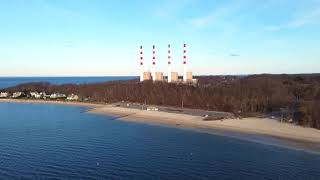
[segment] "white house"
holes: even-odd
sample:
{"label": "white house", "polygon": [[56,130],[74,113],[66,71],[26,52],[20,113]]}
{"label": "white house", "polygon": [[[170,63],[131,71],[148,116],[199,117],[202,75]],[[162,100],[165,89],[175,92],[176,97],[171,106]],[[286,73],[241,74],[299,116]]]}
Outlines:
{"label": "white house", "polygon": [[34,98],[39,99],[41,98],[41,94],[37,92],[30,92],[30,96]]}
{"label": "white house", "polygon": [[25,94],[22,92],[14,92],[12,96],[10,97],[15,98],[19,98],[23,96]]}
{"label": "white house", "polygon": [[54,93],[50,95],[50,99],[62,99],[66,98],[66,95],[64,94],[58,93]]}
{"label": "white house", "polygon": [[67,100],[72,101],[77,101],[79,99],[78,95],[72,94],[68,96],[67,99]]}
{"label": "white house", "polygon": [[0,98],[8,98],[9,97],[9,93],[7,92],[1,92],[0,94]]}

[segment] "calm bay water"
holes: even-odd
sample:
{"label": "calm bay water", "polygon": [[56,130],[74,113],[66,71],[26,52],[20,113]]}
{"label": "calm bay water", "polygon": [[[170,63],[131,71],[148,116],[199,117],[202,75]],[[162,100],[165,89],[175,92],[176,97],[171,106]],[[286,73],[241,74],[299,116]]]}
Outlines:
{"label": "calm bay water", "polygon": [[80,107],[57,105],[30,104],[0,103],[0,179],[17,179],[21,178],[34,179],[60,178],[65,179],[255,179],[320,179],[320,155],[250,142],[228,137],[220,136],[180,129],[126,122],[115,120],[111,117],[82,113],[85,108]]}
{"label": "calm bay water", "polygon": [[111,81],[116,80],[127,80],[137,78],[133,76],[106,76],[104,77],[0,77],[0,88],[5,88],[14,86],[20,84],[24,83],[37,82],[48,82],[54,84],[66,84],[73,83],[77,84],[90,83],[94,83]]}

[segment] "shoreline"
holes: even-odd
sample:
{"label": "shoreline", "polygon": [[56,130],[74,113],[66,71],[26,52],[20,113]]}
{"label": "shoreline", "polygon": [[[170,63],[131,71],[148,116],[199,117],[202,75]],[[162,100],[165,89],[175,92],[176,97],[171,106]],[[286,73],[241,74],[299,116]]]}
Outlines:
{"label": "shoreline", "polygon": [[71,102],[65,101],[59,101],[47,100],[25,99],[7,99],[3,98],[5,99],[0,99],[0,103],[24,103],[41,104],[51,104],[64,105],[79,106],[90,107],[88,108],[95,107],[99,107],[105,105],[103,104],[99,104],[82,102],[70,101]]}
{"label": "shoreline", "polygon": [[118,119],[130,122],[135,122],[148,124],[163,125],[187,129],[193,129],[210,133],[214,135],[216,130],[244,134],[254,134],[259,135],[303,143],[306,143],[311,146],[319,146],[317,149],[320,149],[320,134],[320,130],[283,123],[278,122],[272,119],[260,118],[227,119],[214,121],[203,121],[201,116],[196,116],[184,114],[179,114],[171,112],[150,111],[118,107],[113,106],[109,104],[100,104],[80,102],[51,101],[39,100],[14,99],[0,99],[0,103],[22,103],[45,104],[70,105],[75,106],[84,106],[89,108],[85,113],[89,113],[108,116],[113,116]]}
{"label": "shoreline", "polygon": [[[202,117],[189,115],[155,111],[144,111],[140,110],[116,107],[108,106],[104,106],[99,108],[95,108],[87,112],[90,113],[104,115],[114,116],[118,116],[119,119],[127,121],[144,123],[153,124],[166,125],[185,128],[190,128],[210,130],[224,130],[241,133],[252,134],[257,134],[286,139],[290,139],[300,141],[304,141],[314,143],[320,143],[320,130],[312,128],[303,127],[290,124],[277,122],[276,120],[264,118],[253,118],[233,119],[225,119],[222,121],[218,120],[214,121],[203,121]],[[286,130],[287,132],[282,132]]]}

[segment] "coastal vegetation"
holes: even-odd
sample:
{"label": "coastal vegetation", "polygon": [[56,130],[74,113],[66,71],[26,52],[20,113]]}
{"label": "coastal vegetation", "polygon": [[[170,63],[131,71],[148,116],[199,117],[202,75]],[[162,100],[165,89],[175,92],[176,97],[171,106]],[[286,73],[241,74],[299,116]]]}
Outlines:
{"label": "coastal vegetation", "polygon": [[198,76],[198,84],[177,84],[171,83],[146,81],[141,83],[137,80],[121,81],[115,81],[102,83],[88,84],[73,84],[55,85],[47,83],[33,83],[21,84],[17,86],[0,90],[12,93],[17,92],[23,92],[25,93],[33,91],[51,93],[78,94],[80,101],[110,103],[122,101],[153,105],[157,105],[177,107],[209,110],[231,112],[239,117],[262,116],[267,116],[300,125],[320,129],[320,74],[276,75],[263,74],[261,75],[239,76]]}

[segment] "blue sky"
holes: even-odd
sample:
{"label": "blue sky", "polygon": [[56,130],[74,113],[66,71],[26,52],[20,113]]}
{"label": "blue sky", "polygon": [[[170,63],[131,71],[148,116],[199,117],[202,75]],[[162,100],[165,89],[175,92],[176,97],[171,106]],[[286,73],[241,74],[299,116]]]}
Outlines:
{"label": "blue sky", "polygon": [[156,44],[158,71],[166,71],[167,62],[167,44],[171,43],[174,70],[182,72],[182,43],[188,43],[188,68],[198,75],[269,73],[319,73],[320,67],[320,0],[190,0],[137,1],[87,0],[4,0],[0,2],[0,76],[90,76],[113,75],[138,75],[139,57],[139,46],[143,45],[145,53],[145,65],[147,70],[151,65],[151,46]]}

